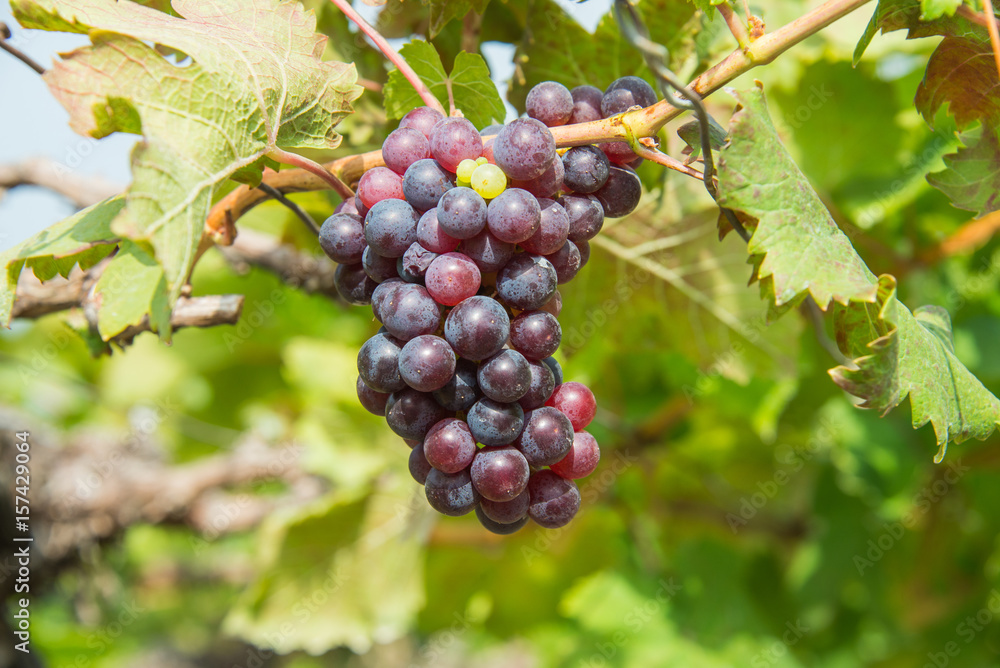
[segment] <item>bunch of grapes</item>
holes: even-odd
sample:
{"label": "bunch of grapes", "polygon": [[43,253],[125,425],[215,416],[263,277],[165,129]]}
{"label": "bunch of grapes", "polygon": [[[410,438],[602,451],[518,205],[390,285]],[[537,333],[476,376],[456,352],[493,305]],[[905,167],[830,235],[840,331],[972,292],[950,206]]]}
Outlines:
{"label": "bunch of grapes", "polygon": [[572,280],[591,255],[588,241],[601,230],[605,217],[620,217],[634,210],[642,191],[629,147],[611,144],[558,151],[549,127],[598,119],[657,101],[651,86],[635,76],[615,81],[604,93],[589,85],[569,90],[556,82],[541,82],[527,94],[528,117],[478,131],[471,122],[423,107],[410,111],[382,145],[385,166],[368,170],[358,182],[356,197],[344,201],[321,226],[320,245],[339,265],[335,273],[338,290],[349,303],[369,304],[383,328],[363,345],[358,356],[357,396],[367,410],[382,417],[410,448],[409,468],[434,510],[455,517],[474,511],[485,528],[500,535],[514,533],[531,519],[545,528],[567,525],[579,509],[581,495],[574,481],[593,473],[601,455],[595,438],[585,430],[597,411],[593,393],[579,382],[564,382],[560,364],[552,357],[561,341],[559,285]]}

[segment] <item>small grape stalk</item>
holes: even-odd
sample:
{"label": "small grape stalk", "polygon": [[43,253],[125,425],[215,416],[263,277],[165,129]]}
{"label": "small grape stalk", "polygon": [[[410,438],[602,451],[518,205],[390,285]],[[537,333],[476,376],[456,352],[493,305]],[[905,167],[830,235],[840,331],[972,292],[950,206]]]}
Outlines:
{"label": "small grape stalk", "polygon": [[567,525],[579,510],[581,498],[575,480],[591,475],[600,461],[599,443],[585,429],[596,416],[595,395],[580,382],[564,382],[560,364],[554,357],[561,340],[559,286],[573,279],[590,257],[589,241],[599,233],[606,217],[627,216],[638,204],[642,188],[634,169],[642,160],[623,144],[575,147],[559,155],[549,126],[596,120],[657,99],[652,88],[638,77],[623,77],[603,92],[589,85],[569,90],[554,81],[540,83],[527,94],[528,117],[478,131],[470,121],[423,107],[408,112],[382,145],[383,166],[365,172],[357,187],[357,196],[341,203],[320,229],[320,247],[339,265],[336,274],[337,291],[351,304],[369,305],[382,328],[362,346],[358,358],[357,394],[364,409],[381,416],[411,449],[408,468],[435,510],[451,517],[474,512],[485,529],[503,535],[514,533],[531,520],[544,528]]}

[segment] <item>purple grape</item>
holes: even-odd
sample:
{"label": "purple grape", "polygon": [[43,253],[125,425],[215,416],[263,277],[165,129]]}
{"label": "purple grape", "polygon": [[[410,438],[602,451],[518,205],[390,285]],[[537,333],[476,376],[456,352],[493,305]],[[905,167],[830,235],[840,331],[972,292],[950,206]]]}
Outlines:
{"label": "purple grape", "polygon": [[562,205],[550,199],[542,198],[538,200],[541,210],[540,227],[531,237],[520,244],[525,251],[538,255],[547,255],[558,251],[563,245],[567,239],[570,225],[568,215]]}
{"label": "purple grape", "polygon": [[525,413],[523,430],[513,445],[521,452],[532,467],[549,466],[563,459],[573,445],[574,429],[570,419],[556,408],[549,406],[544,406]]}
{"label": "purple grape", "polygon": [[502,268],[510,259],[514,255],[515,249],[514,245],[496,238],[487,228],[474,237],[464,240],[461,247],[462,252],[472,260],[483,274],[495,272]]}
{"label": "purple grape", "polygon": [[436,469],[431,469],[426,478],[425,487],[425,492],[429,505],[440,513],[449,516],[461,516],[469,513],[475,508],[479,500],[479,496],[473,486],[469,472],[465,470],[452,474],[448,474]]}
{"label": "purple grape", "polygon": [[456,117],[450,117],[442,120],[435,125],[432,131],[430,139],[430,147],[431,153],[441,166],[454,174],[459,163],[466,158],[474,160],[482,155],[483,147],[482,139],[475,127],[471,122],[464,118]]}
{"label": "purple grape", "polygon": [[572,280],[576,275],[581,267],[581,258],[579,249],[572,241],[566,241],[560,250],[553,254],[545,256],[552,264],[556,271],[558,284],[563,284]]}
{"label": "purple grape", "polygon": [[574,443],[571,449],[564,458],[557,463],[552,465],[551,470],[558,475],[567,479],[579,479],[590,475],[596,469],[600,459],[600,450],[596,439],[589,433],[585,431],[578,431],[574,436]]}
{"label": "purple grape", "polygon": [[579,510],[581,499],[580,492],[574,482],[563,478],[548,470],[542,470],[531,475],[528,486],[530,500],[529,515],[540,526],[552,529],[564,526],[570,522]]}
{"label": "purple grape", "polygon": [[423,286],[407,283],[396,287],[391,299],[381,304],[382,323],[391,334],[402,341],[408,341],[417,336],[434,333],[440,325],[441,309]]}
{"label": "purple grape", "polygon": [[562,156],[562,163],[565,169],[564,182],[567,187],[577,193],[594,193],[607,181],[610,166],[608,158],[603,151],[594,146],[580,146],[572,148]]}
{"label": "purple grape", "polygon": [[431,465],[427,460],[425,456],[423,447],[412,447],[409,456],[408,467],[411,475],[415,481],[422,485],[425,484],[428,475],[432,469]]}
{"label": "purple grape", "polygon": [[603,92],[594,86],[582,85],[574,88],[570,91],[574,104],[572,113],[568,123],[572,124],[595,121],[603,118],[601,111],[601,103],[603,96]]}
{"label": "purple grape", "polygon": [[441,198],[437,208],[437,219],[440,229],[450,236],[457,239],[467,239],[474,236],[484,229],[487,221],[487,206],[484,198],[472,189],[467,187],[457,187],[450,190]]}
{"label": "purple grape", "polygon": [[474,362],[464,359],[458,359],[455,372],[451,379],[441,388],[433,393],[434,398],[442,407],[452,411],[464,411],[469,408],[480,398],[481,394],[478,389],[477,376],[477,366]]}
{"label": "purple grape", "polygon": [[480,505],[475,508],[475,513],[482,526],[493,534],[502,535],[509,535],[516,532],[526,525],[529,519],[527,515],[510,523],[499,523],[489,518],[482,509],[483,500],[481,500]]}
{"label": "purple grape", "polygon": [[397,263],[395,259],[382,256],[375,252],[370,246],[366,246],[362,255],[362,264],[367,275],[374,281],[380,284],[394,278],[398,278]]}
{"label": "purple grape", "polygon": [[454,186],[454,175],[448,172],[433,159],[416,160],[406,171],[403,178],[402,186],[406,201],[419,211],[427,211],[437,206],[440,199],[446,192]]}
{"label": "purple grape", "polygon": [[562,299],[560,291],[556,289],[551,298],[537,310],[539,311],[548,313],[556,317],[560,315],[562,308]]}
{"label": "purple grape", "polygon": [[369,387],[359,375],[356,382],[356,390],[358,398],[362,406],[372,414],[384,417],[386,407],[386,403],[390,395],[387,393],[379,392]]}
{"label": "purple grape", "polygon": [[527,361],[522,354],[514,350],[505,349],[483,361],[478,370],[477,381],[481,390],[486,397],[502,403],[508,403],[517,401],[528,391],[531,381],[531,371]]}
{"label": "purple grape", "polygon": [[463,301],[453,308],[445,319],[444,332],[445,338],[458,355],[466,359],[478,361],[488,358],[502,349],[508,338],[510,321],[505,309],[495,300],[488,297],[476,295]]}
{"label": "purple grape", "polygon": [[404,439],[423,440],[430,428],[439,421],[452,416],[451,413],[437,403],[430,394],[420,392],[411,388],[407,388],[391,394],[386,406],[386,420],[391,430]]}
{"label": "purple grape", "polygon": [[339,203],[334,210],[334,214],[345,213],[355,214],[360,216],[360,211],[358,207],[358,203],[356,197],[348,197]]}
{"label": "purple grape", "polygon": [[481,284],[481,272],[473,260],[461,253],[452,252],[437,256],[428,269],[425,275],[425,284],[430,295],[440,304],[447,306],[453,306],[476,294]]}
{"label": "purple grape", "polygon": [[431,264],[439,255],[426,249],[417,242],[414,242],[401,257],[397,259],[397,272],[404,281],[411,283],[423,283],[426,272]]}
{"label": "purple grape", "polygon": [[546,405],[557,409],[569,418],[575,431],[581,431],[592,421],[596,413],[596,400],[591,390],[585,385],[578,382],[572,381],[557,385],[551,397],[546,401]]}
{"label": "purple grape", "polygon": [[538,198],[549,198],[557,196],[562,191],[564,182],[564,167],[562,161],[557,157],[540,177],[526,181],[512,180],[510,185],[527,191]]}
{"label": "purple grape", "polygon": [[497,165],[506,173],[509,178],[523,181],[540,177],[556,158],[555,141],[551,133],[544,124],[534,119],[516,119],[504,127],[496,137],[493,147],[493,154]]}
{"label": "purple grape", "polygon": [[388,199],[403,199],[402,178],[388,167],[376,167],[369,170],[362,175],[357,188],[357,197],[368,210],[379,202]]}
{"label": "purple grape", "polygon": [[627,142],[605,142],[598,144],[598,147],[605,155],[611,164],[622,165],[630,165],[637,160],[640,165],[642,160],[631,148]]}
{"label": "purple grape", "polygon": [[480,498],[480,508],[483,514],[492,521],[501,525],[507,525],[519,522],[528,517],[529,495],[526,489],[509,501],[493,501],[486,498]]}
{"label": "purple grape", "polygon": [[517,188],[509,188],[489,203],[487,213],[488,230],[498,239],[510,243],[519,243],[531,237],[537,230],[540,225],[541,217],[541,209],[537,199],[528,191]]}
{"label": "purple grape", "polygon": [[594,238],[602,229],[604,220],[604,210],[599,200],[592,195],[565,195],[559,200],[566,212],[570,222],[570,227],[568,235],[568,239],[575,242],[584,241]]}
{"label": "purple grape", "polygon": [[382,146],[382,157],[387,167],[402,177],[408,167],[418,160],[430,158],[430,146],[428,138],[420,131],[414,128],[401,127],[388,135]]}
{"label": "purple grape", "polygon": [[570,91],[562,84],[552,81],[546,81],[533,86],[526,96],[526,112],[529,117],[540,121],[549,127],[563,125],[569,120],[573,111],[574,101]]}
{"label": "purple grape", "polygon": [[364,235],[363,221],[358,215],[350,213],[336,213],[324,221],[319,231],[319,243],[324,252],[335,262],[345,264],[356,264],[362,261],[363,253],[367,245]]}
{"label": "purple grape", "polygon": [[580,257],[580,268],[582,269],[586,265],[590,258],[591,251],[591,247],[588,241],[585,240],[581,241],[576,241],[572,242],[577,246]]}
{"label": "purple grape", "polygon": [[543,257],[527,253],[523,253],[514,256],[500,271],[497,276],[497,294],[510,307],[521,310],[534,310],[544,305],[552,296],[556,289],[557,279],[555,269],[549,261]]}
{"label": "purple grape", "polygon": [[365,223],[365,235],[368,245],[377,253],[385,257],[400,258],[416,239],[416,226],[419,218],[417,212],[406,202],[400,199],[387,199],[379,202],[373,206],[367,215]]}
{"label": "purple grape", "polygon": [[357,305],[365,305],[370,304],[372,295],[377,284],[366,274],[362,264],[339,264],[334,274],[334,284],[341,297],[350,304]]}
{"label": "purple grape", "polygon": [[652,87],[644,80],[635,76],[627,76],[615,80],[605,91],[601,104],[601,113],[606,118],[625,111],[634,106],[647,107],[656,103],[657,97]]}
{"label": "purple grape", "polygon": [[540,360],[551,356],[559,347],[561,340],[561,327],[556,317],[548,313],[539,311],[525,311],[516,316],[511,322],[510,331],[510,342],[512,346],[530,360]]}
{"label": "purple grape", "polygon": [[383,318],[382,308],[385,303],[390,302],[394,299],[397,288],[405,284],[400,278],[391,278],[378,285],[372,296],[372,311],[376,318],[381,322]]}
{"label": "purple grape", "polygon": [[484,448],[475,454],[470,471],[471,480],[480,496],[491,501],[504,502],[513,500],[526,489],[530,473],[529,466],[523,455],[516,448],[508,447]]}
{"label": "purple grape", "polygon": [[550,368],[545,363],[528,360],[531,377],[528,392],[517,401],[524,411],[528,411],[542,407],[552,394],[555,386],[555,380]]}
{"label": "purple grape", "polygon": [[496,446],[507,445],[515,441],[520,433],[524,422],[524,412],[517,403],[500,403],[484,397],[477,401],[467,412],[466,419],[471,432],[478,442],[488,446]]}
{"label": "purple grape", "polygon": [[433,426],[427,434],[424,440],[422,449],[427,460],[434,468],[449,474],[457,473],[467,468],[472,464],[478,449],[475,441],[467,425],[464,421],[454,418],[445,418]]}
{"label": "purple grape", "polygon": [[563,374],[560,363],[552,356],[540,360],[549,367],[553,374],[556,386],[563,384],[564,381]]}
{"label": "purple grape", "polygon": [[363,344],[358,354],[357,365],[360,378],[369,388],[382,393],[391,393],[404,389],[406,385],[399,372],[398,362],[402,347],[402,342],[388,334],[376,334]]}
{"label": "purple grape", "polygon": [[595,193],[604,210],[605,217],[615,218],[624,216],[634,211],[638,205],[642,192],[641,182],[636,174],[630,168],[612,165],[609,172],[609,179],[602,188]]}
{"label": "purple grape", "polygon": [[460,241],[448,235],[441,229],[437,219],[437,207],[428,210],[420,217],[417,228],[417,241],[425,248],[436,253],[448,253],[457,249]]}
{"label": "purple grape", "polygon": [[398,358],[400,375],[406,384],[420,392],[432,392],[441,388],[449,382],[455,370],[456,360],[455,353],[444,339],[433,335],[421,335],[410,340],[402,348]]}
{"label": "purple grape", "polygon": [[433,108],[425,106],[415,108],[403,116],[399,125],[400,128],[412,128],[418,130],[429,140],[434,127],[439,122],[445,118],[444,114]]}

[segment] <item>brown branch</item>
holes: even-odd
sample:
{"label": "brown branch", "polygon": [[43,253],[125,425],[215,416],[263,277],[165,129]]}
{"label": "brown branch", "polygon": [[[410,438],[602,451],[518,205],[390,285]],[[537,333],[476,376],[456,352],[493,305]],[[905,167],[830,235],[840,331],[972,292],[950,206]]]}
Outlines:
{"label": "brown branch", "polygon": [[[108,264],[106,260],[86,271],[75,268],[67,279],[60,277],[41,283],[30,270],[22,272],[17,288],[12,310],[12,318],[34,319],[49,314],[80,307],[91,332],[98,332],[98,306],[94,291],[96,283]],[[208,327],[239,322],[244,296],[231,294],[196,297],[180,297],[174,307],[171,317],[171,325],[174,330],[188,327]],[[148,316],[139,324],[130,327],[108,340],[122,346],[130,344],[138,334],[151,330]]]}
{"label": "brown branch", "polygon": [[741,49],[748,49],[750,40],[746,25],[742,21],[736,14],[726,1],[716,7],[722,16]]}
{"label": "brown branch", "polygon": [[36,186],[48,189],[66,198],[76,207],[84,208],[121,192],[124,188],[109,182],[102,178],[85,176],[74,174],[67,168],[47,158],[32,158],[19,163],[0,165],[0,191],[11,189],[21,186]]}
{"label": "brown branch", "polygon": [[8,26],[4,23],[0,22],[0,48],[16,58],[28,66],[40,75],[44,75],[46,71],[45,68],[21,51],[7,42],[11,37],[11,32]]}
{"label": "brown branch", "polygon": [[334,282],[335,264],[326,258],[303,252],[287,244],[282,244],[280,240],[272,236],[249,229],[242,229],[232,245],[220,247],[220,251],[237,270],[246,271],[251,266],[258,266],[274,273],[285,283],[311,293],[319,293],[335,299],[338,295]]}

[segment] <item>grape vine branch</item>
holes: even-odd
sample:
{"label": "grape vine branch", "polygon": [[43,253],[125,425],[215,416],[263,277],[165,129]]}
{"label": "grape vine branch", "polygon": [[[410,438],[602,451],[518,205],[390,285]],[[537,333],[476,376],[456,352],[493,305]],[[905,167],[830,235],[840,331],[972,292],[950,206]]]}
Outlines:
{"label": "grape vine branch", "polygon": [[[704,97],[716,91],[739,76],[758,66],[767,64],[795,45],[864,5],[871,0],[830,0],[819,7],[771,33],[762,35],[744,48],[740,47],[689,84],[691,90]],[[602,142],[627,141],[630,135],[639,138],[655,136],[664,125],[685,112],[664,100],[651,106],[607,119],[551,128],[558,147],[570,147]],[[250,208],[269,197],[259,189],[240,186],[217,203],[208,215],[202,251],[213,243],[229,245],[235,237],[235,221]],[[325,169],[342,181],[348,183],[355,181],[367,170],[384,164],[380,150],[344,157],[324,164]],[[295,169],[265,176],[264,182],[284,194],[320,190],[330,186],[325,180],[305,170]],[[358,25],[377,44],[384,43],[383,51],[415,87],[425,103],[445,113],[441,105],[408,66],[374,29],[350,8],[349,18],[354,14],[364,25]],[[658,159],[659,164],[675,169],[681,166],[677,161]],[[692,169],[677,169],[691,176],[701,176]],[[345,0],[330,0],[339,7],[346,6]]]}

